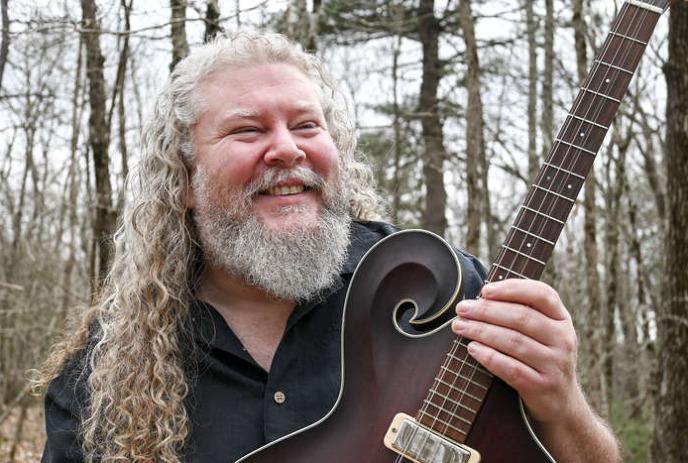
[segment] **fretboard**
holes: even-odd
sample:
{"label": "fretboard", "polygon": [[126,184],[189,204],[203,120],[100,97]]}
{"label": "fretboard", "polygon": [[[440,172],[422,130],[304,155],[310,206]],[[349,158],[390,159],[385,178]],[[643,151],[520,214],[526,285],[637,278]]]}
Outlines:
{"label": "fretboard", "polygon": [[[539,279],[602,144],[662,12],[667,6],[668,0],[630,0],[623,5],[586,78],[527,195],[486,278],[488,282],[510,278]],[[465,442],[494,377],[469,355],[466,348],[467,340],[459,337],[452,345],[436,378],[416,417],[423,424],[457,442]]]}

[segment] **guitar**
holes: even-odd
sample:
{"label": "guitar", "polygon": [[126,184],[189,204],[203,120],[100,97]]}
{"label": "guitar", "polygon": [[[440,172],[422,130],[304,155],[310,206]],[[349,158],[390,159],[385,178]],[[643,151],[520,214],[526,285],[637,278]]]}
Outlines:
{"label": "guitar", "polygon": [[[466,339],[454,335],[449,328],[454,306],[462,297],[461,263],[451,247],[437,235],[421,230],[408,230],[389,236],[372,247],[358,265],[347,293],[342,324],[341,384],[338,399],[328,414],[319,421],[267,445],[238,460],[242,463],[351,462],[481,463],[554,462],[553,458],[537,438],[517,393],[468,356]],[[618,15],[543,164],[487,276],[487,282],[513,278],[538,279],[542,273],[633,76],[660,16],[669,7],[669,0],[626,0]]]}

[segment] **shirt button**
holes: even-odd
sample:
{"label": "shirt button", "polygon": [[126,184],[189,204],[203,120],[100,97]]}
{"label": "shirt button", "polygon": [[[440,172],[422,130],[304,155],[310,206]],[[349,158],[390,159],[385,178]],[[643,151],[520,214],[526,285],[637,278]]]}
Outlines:
{"label": "shirt button", "polygon": [[278,391],[274,393],[273,398],[276,403],[280,405],[284,403],[286,400],[286,396],[283,391]]}

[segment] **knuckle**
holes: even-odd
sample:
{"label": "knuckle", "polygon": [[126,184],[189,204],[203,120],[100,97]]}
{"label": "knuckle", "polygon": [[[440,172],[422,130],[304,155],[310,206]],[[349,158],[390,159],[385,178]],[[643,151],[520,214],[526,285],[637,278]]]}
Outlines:
{"label": "knuckle", "polygon": [[556,307],[560,305],[561,301],[558,294],[553,290],[552,291],[550,287],[550,291],[545,292],[544,298],[546,303],[549,307]]}
{"label": "knuckle", "polygon": [[576,351],[577,349],[578,342],[577,337],[575,333],[571,333],[569,336],[565,336],[564,339],[564,348],[567,353],[571,353]]}
{"label": "knuckle", "polygon": [[524,340],[522,336],[518,334],[514,334],[509,337],[508,342],[510,349],[515,355],[519,355],[523,353],[525,346]]}
{"label": "knuckle", "polygon": [[504,380],[515,387],[522,383],[523,374],[521,370],[517,364],[511,364],[506,368]]}
{"label": "knuckle", "polygon": [[531,314],[526,310],[519,310],[515,312],[514,321],[516,328],[522,331],[528,328],[531,322]]}

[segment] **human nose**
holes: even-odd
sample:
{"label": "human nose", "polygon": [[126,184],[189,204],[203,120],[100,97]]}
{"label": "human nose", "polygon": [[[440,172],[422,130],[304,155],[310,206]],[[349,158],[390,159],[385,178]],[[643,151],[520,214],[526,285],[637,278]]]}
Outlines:
{"label": "human nose", "polygon": [[269,165],[276,165],[282,167],[291,167],[295,165],[306,157],[305,153],[298,145],[293,135],[287,127],[275,130],[269,147],[264,158],[265,163]]}

